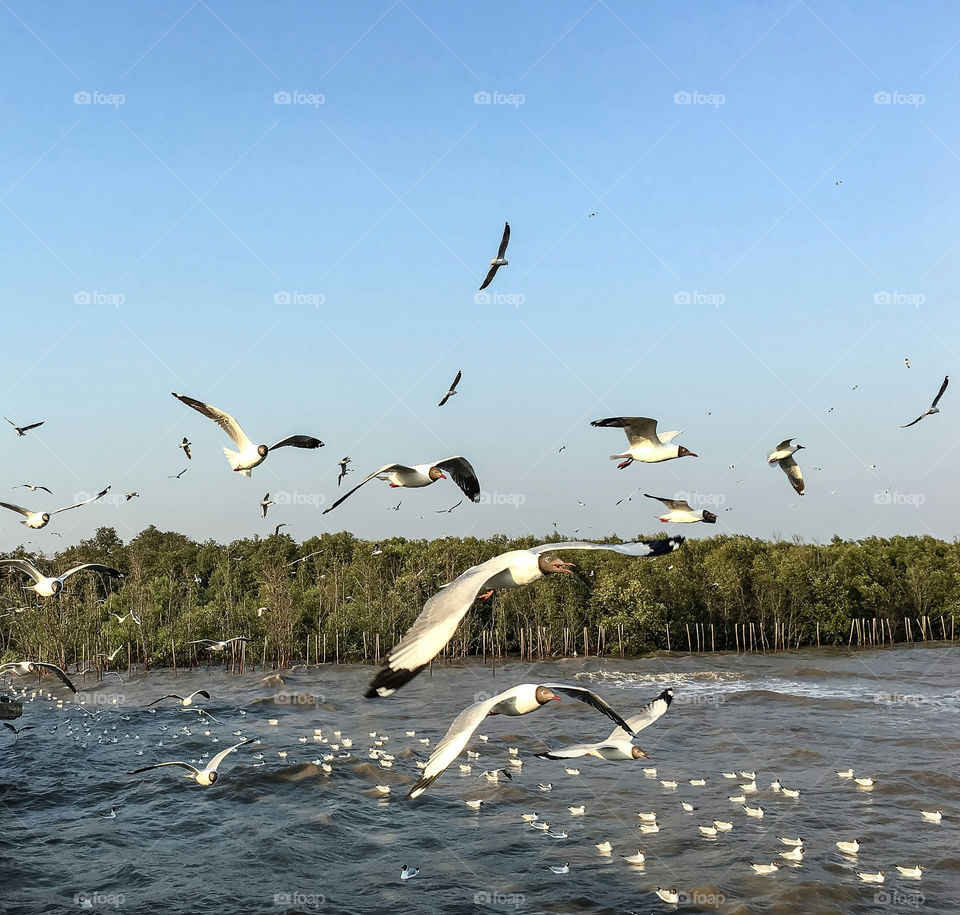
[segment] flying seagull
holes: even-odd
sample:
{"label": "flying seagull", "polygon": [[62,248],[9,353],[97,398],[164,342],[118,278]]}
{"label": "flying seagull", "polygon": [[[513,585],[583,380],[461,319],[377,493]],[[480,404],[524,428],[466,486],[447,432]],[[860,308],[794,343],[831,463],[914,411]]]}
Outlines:
{"label": "flying seagull", "polygon": [[455,456],[435,462],[409,466],[395,463],[386,465],[371,473],[358,484],[324,510],[324,514],[334,509],[365,484],[375,478],[387,481],[392,488],[418,488],[430,485],[440,479],[447,479],[446,472],[470,500],[478,503],[480,499],[480,485],[472,465],[463,456]]}
{"label": "flying seagull", "polygon": [[288,526],[287,523],[280,523],[275,526],[274,532],[274,536],[278,535],[281,528],[285,526]]}
{"label": "flying seagull", "polygon": [[32,484],[19,484],[10,488],[19,488],[23,487],[27,488],[30,492],[34,492],[38,490],[42,490],[47,492],[48,494],[52,494],[51,490],[45,486]]}
{"label": "flying seagull", "polygon": [[439,510],[435,510],[435,513],[448,513],[452,512],[455,508],[459,507],[463,502],[462,498],[461,500],[454,505],[447,509]]}
{"label": "flying seagull", "polygon": [[688,456],[695,457],[699,456],[682,445],[670,444],[673,438],[682,433],[678,430],[657,434],[657,420],[645,417],[613,417],[590,422],[590,426],[620,428],[625,431],[630,447],[626,452],[610,456],[611,461],[623,459],[617,468],[624,469],[634,461],[653,463]]}
{"label": "flying seagull", "polygon": [[276,502],[270,500],[270,494],[268,491],[259,503],[262,514],[262,518],[265,518],[270,506],[276,504]]}
{"label": "flying seagull", "polygon": [[187,643],[190,644],[200,644],[209,651],[222,651],[233,642],[239,641],[244,643],[252,640],[247,637],[238,636],[225,640],[218,641],[209,639],[194,640]]}
{"label": "flying seagull", "polygon": [[263,462],[271,450],[287,446],[309,449],[323,448],[323,442],[316,438],[305,435],[292,435],[280,440],[271,446],[254,444],[246,435],[235,419],[227,413],[193,398],[173,392],[172,396],[216,422],[228,435],[241,450],[236,452],[224,447],[223,450],[232,470],[249,477],[252,470]]}
{"label": "flying seagull", "polygon": [[488,599],[495,590],[519,587],[536,581],[545,575],[561,573],[571,574],[572,563],[562,560],[556,553],[565,550],[606,550],[636,557],[664,555],[680,547],[684,537],[672,537],[657,540],[610,544],[575,541],[543,544],[524,550],[508,551],[469,569],[427,600],[421,613],[406,634],[387,656],[384,667],[377,673],[365,694],[369,698],[390,695],[422,671],[447,643],[481,591],[487,590],[482,599]]}
{"label": "flying seagull", "polygon": [[0,506],[19,513],[26,516],[26,520],[19,522],[33,529],[38,530],[44,528],[49,522],[52,515],[77,508],[95,501],[106,495],[112,487],[108,486],[96,495],[82,501],[51,512],[38,512],[10,503],[0,502]]}
{"label": "flying seagull", "polygon": [[[800,496],[804,495],[805,487],[802,473],[800,468],[791,453],[790,454],[776,461],[787,476],[791,486]],[[796,446],[795,451],[806,446]]]}
{"label": "flying seagull", "polygon": [[804,446],[790,444],[794,441],[793,437],[783,441],[768,453],[768,464],[772,465],[792,456],[797,451],[806,447]]}
{"label": "flying seagull", "polygon": [[28,661],[14,662],[0,665],[0,674],[6,671],[15,671],[21,675],[31,674],[43,670],[50,670],[76,695],[77,689],[64,671],[57,666],[46,662],[32,661]]}
{"label": "flying seagull", "polygon": [[163,767],[180,767],[188,770],[186,777],[192,779],[202,786],[207,787],[213,784],[218,779],[218,768],[228,754],[249,743],[253,742],[256,738],[248,738],[224,750],[214,756],[203,770],[184,762],[175,761],[156,764],[133,770],[128,774],[135,774]]}
{"label": "flying seagull", "polygon": [[27,730],[36,729],[37,726],[32,725],[28,725],[18,728],[6,721],[3,721],[4,726],[13,732],[17,739],[21,733]]}
{"label": "flying seagull", "polygon": [[[619,726],[603,741],[590,744],[578,744],[555,750],[550,750],[538,755],[539,758],[552,759],[565,759],[589,756],[611,760],[625,760],[649,757],[640,747],[633,744],[630,733]],[[665,714],[669,708],[673,697],[673,689],[664,689],[660,695],[645,706],[637,715],[627,718],[626,722],[634,736],[642,730],[655,722]]]}
{"label": "flying seagull", "polygon": [[925,417],[940,412],[937,406],[947,387],[949,382],[949,377],[945,376],[940,388],[930,407],[916,419],[901,428],[907,428],[920,422]]}
{"label": "flying seagull", "polygon": [[692,523],[701,521],[712,524],[717,522],[717,515],[707,510],[695,511],[686,500],[659,497],[648,494],[643,494],[647,497],[662,502],[669,511],[657,517],[661,522]]}
{"label": "flying seagull", "polygon": [[122,573],[115,569],[105,565],[94,563],[85,563],[77,566],[67,571],[58,577],[48,577],[41,574],[32,563],[25,559],[0,559],[0,565],[8,566],[29,575],[34,581],[33,590],[41,597],[49,597],[60,593],[67,578],[77,572],[87,570],[104,574],[118,579],[123,577]]}
{"label": "flying seagull", "polygon": [[140,497],[140,493],[133,491],[135,492],[125,493],[125,501],[129,501],[135,497]]}
{"label": "flying seagull", "polygon": [[511,716],[520,716],[536,711],[551,700],[560,701],[560,693],[586,703],[598,710],[629,732],[627,722],[600,696],[582,687],[559,684],[544,684],[529,683],[518,685],[494,696],[471,705],[458,715],[431,755],[418,781],[409,792],[408,798],[412,799],[421,795],[462,752],[473,733],[488,716],[501,714]]}
{"label": "flying seagull", "polygon": [[45,420],[20,427],[16,425],[13,421],[6,417],[3,418],[13,426],[18,437],[24,436],[27,431],[34,429],[44,424]]}
{"label": "flying seagull", "polygon": [[184,468],[182,471],[175,475],[168,475],[167,478],[174,479],[179,479],[186,473],[188,468]]}
{"label": "flying seagull", "polygon": [[458,371],[453,381],[444,395],[438,406],[442,407],[448,401],[450,397],[456,394],[456,388],[460,381],[462,376],[462,371]]}
{"label": "flying seagull", "polygon": [[182,449],[188,459],[192,459],[191,451],[190,450],[192,443],[188,441],[187,437],[185,435],[178,447]]}
{"label": "flying seagull", "polygon": [[349,471],[347,466],[351,461],[351,457],[347,456],[339,460],[338,464],[340,471],[338,477],[337,485],[339,487],[343,479]]}
{"label": "flying seagull", "polygon": [[211,698],[209,693],[205,690],[201,689],[193,692],[186,696],[182,696],[175,694],[168,694],[159,698],[148,704],[148,708],[166,699],[173,698],[179,700],[181,706],[186,707],[192,705],[194,697],[199,695],[209,700]]}
{"label": "flying seagull", "polygon": [[490,263],[490,268],[482,284],[478,289],[483,290],[491,283],[499,268],[508,265],[508,261],[504,257],[510,237],[510,226],[506,221],[497,256]]}

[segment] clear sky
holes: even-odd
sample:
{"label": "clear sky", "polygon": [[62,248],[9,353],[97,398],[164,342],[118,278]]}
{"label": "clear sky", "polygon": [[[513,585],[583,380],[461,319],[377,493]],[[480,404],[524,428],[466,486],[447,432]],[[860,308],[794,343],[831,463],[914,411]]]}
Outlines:
{"label": "clear sky", "polygon": [[[548,3],[369,2],[356,4],[211,2],[42,4],[8,0],[0,5],[0,290],[6,333],[0,411],[20,424],[46,420],[23,439],[0,429],[4,482],[47,484],[55,495],[8,489],[5,498],[36,508],[60,507],[107,484],[141,499],[103,502],[55,517],[46,530],[28,533],[11,511],[0,516],[0,549],[23,542],[51,551],[111,524],[127,540],[148,524],[218,541],[269,533],[282,521],[296,539],[343,528],[369,538],[562,532],[629,537],[658,529],[659,505],[639,495],[695,492],[720,512],[720,524],[672,526],[691,537],[723,532],[819,538],[957,532],[958,390],[947,390],[940,414],[904,431],[958,366],[960,17],[954,3],[767,2],[708,4],[556,0]],[[451,482],[399,492],[373,481],[330,515],[320,512],[336,496],[336,460],[353,457],[351,481],[387,462],[420,463],[456,454],[470,458],[491,501],[436,515],[461,497]],[[248,480],[228,471],[220,429],[169,396],[182,391],[233,413],[257,442],[307,432],[327,443],[321,451],[280,450]],[[627,442],[618,430],[589,428],[589,420],[612,415],[651,415],[701,457],[618,470],[608,458]],[[800,441],[808,492],[801,500],[764,455],[790,435]],[[506,220],[513,227],[508,259],[482,301],[475,297]],[[458,368],[464,370],[459,392],[442,410],[435,406]],[[189,465],[176,445],[187,435],[195,456],[181,480],[167,479]],[[267,489],[278,503],[262,521],[257,504]]]}

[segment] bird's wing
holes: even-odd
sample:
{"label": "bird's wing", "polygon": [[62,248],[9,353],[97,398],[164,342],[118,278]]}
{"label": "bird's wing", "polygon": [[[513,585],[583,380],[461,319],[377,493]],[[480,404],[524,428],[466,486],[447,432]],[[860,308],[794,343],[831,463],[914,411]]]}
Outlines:
{"label": "bird's wing", "polygon": [[594,550],[606,550],[636,557],[655,557],[669,553],[679,548],[684,541],[684,536],[673,536],[666,538],[651,540],[644,540],[615,544],[604,544],[588,542],[561,542],[541,544],[530,549],[532,553],[537,554],[562,550],[579,549]]}
{"label": "bird's wing", "polygon": [[122,578],[123,574],[119,571],[111,567],[96,563],[84,563],[69,570],[59,577],[62,581],[75,573],[84,570],[88,570],[105,574],[113,578]]}
{"label": "bird's wing", "polygon": [[487,287],[490,283],[496,274],[499,268],[499,265],[491,266],[488,272],[479,289],[481,291]]}
{"label": "bird's wing", "polygon": [[936,408],[938,403],[945,391],[948,385],[949,381],[949,377],[946,375],[937,394],[932,403],[932,408]]}
{"label": "bird's wing", "polygon": [[146,706],[148,708],[168,698],[174,698],[182,701],[184,697],[174,694],[168,694],[158,698],[153,701]]}
{"label": "bird's wing", "polygon": [[338,499],[330,506],[324,510],[324,514],[333,510],[344,501],[365,484],[379,475],[388,472],[406,470],[410,470],[411,468],[398,464],[388,464],[371,473],[355,486]]}
{"label": "bird's wing", "polygon": [[462,370],[458,370],[458,371],[452,383],[449,388],[450,391],[455,391],[462,377]]}
{"label": "bird's wing", "polygon": [[172,396],[201,413],[203,415],[213,420],[223,429],[239,448],[243,451],[253,447],[253,443],[246,435],[233,416],[212,406],[188,396],[172,392]]}
{"label": "bird's wing", "polygon": [[460,489],[472,502],[480,502],[480,485],[474,469],[468,460],[461,456],[454,456],[435,463],[437,467],[449,474]]}
{"label": "bird's wing", "polygon": [[253,741],[257,738],[248,738],[220,752],[213,757],[207,765],[206,770],[213,771],[217,769],[227,755],[244,745]]}
{"label": "bird's wing", "polygon": [[77,689],[65,672],[56,665],[44,662],[32,662],[35,667],[39,667],[51,671],[76,695]]}
{"label": "bird's wing", "polygon": [[505,226],[499,247],[497,256],[499,260],[504,257],[510,238],[510,227],[508,222],[505,222]]}
{"label": "bird's wing", "polygon": [[657,433],[658,437],[662,443],[669,443],[678,435],[682,434],[682,430],[672,430],[670,431]]}
{"label": "bird's wing", "polygon": [[793,438],[791,437],[777,445],[775,449],[773,449],[774,452],[787,449],[790,447]]}
{"label": "bird's wing", "polygon": [[188,698],[192,698],[198,695],[202,696],[208,700],[211,698],[209,693],[205,690],[202,689],[192,692]]}
{"label": "bird's wing", "polygon": [[596,709],[615,722],[628,733],[632,736],[633,732],[626,721],[600,696],[586,688],[564,684],[556,684],[547,683],[541,684],[555,692],[560,692],[587,704]]}
{"label": "bird's wing", "polygon": [[[634,735],[655,722],[666,713],[670,706],[673,696],[672,690],[666,689],[656,698],[643,707],[640,712],[626,719]],[[604,744],[630,739],[630,735],[622,727],[617,727],[608,737]]]}
{"label": "bird's wing", "polygon": [[792,456],[779,461],[778,463],[787,476],[793,489],[802,497],[805,489],[802,473],[800,468]]}
{"label": "bird's wing", "polygon": [[16,423],[4,416],[3,418],[10,424],[15,428],[17,428]]}
{"label": "bird's wing", "polygon": [[409,792],[408,798],[412,799],[417,797],[425,791],[462,752],[473,733],[496,705],[512,691],[507,691],[470,706],[457,716],[442,739],[436,746],[420,776],[418,781]]}
{"label": "bird's wing", "polygon": [[590,744],[578,744],[572,745],[556,750],[549,750],[543,753],[536,754],[538,758],[551,759],[564,759],[577,758],[585,756],[602,745],[598,743]]}
{"label": "bird's wing", "polygon": [[323,447],[324,443],[320,440],[314,437],[305,435],[291,435],[268,447],[271,451],[281,447],[289,446],[306,449],[314,449]]}
{"label": "bird's wing", "polygon": [[603,427],[623,428],[631,446],[641,446],[647,444],[657,444],[661,441],[656,433],[657,420],[646,417],[613,417],[590,422],[592,426]]}
{"label": "bird's wing", "polygon": [[50,513],[51,515],[73,509],[88,504],[101,498],[109,492],[111,486],[109,486],[94,496],[82,501],[66,507],[58,509]]}
{"label": "bird's wing", "polygon": [[929,410],[922,414],[913,421],[901,427],[902,428],[908,428],[916,424],[920,421],[926,416],[929,415]]}
{"label": "bird's wing", "polygon": [[440,402],[437,406],[443,406],[449,399],[455,391],[458,384],[462,376],[462,370],[459,370],[455,378]]}
{"label": "bird's wing", "polygon": [[692,509],[687,501],[653,496],[645,493],[644,495],[649,498],[662,502],[665,506],[671,510],[680,510],[691,511]]}
{"label": "bird's wing", "polygon": [[25,432],[43,425],[45,421],[41,421],[20,427],[21,432]]}
{"label": "bird's wing", "polygon": [[45,491],[49,494],[52,494],[52,492],[48,487],[44,486],[40,485],[42,486],[38,486],[35,488]]}
{"label": "bird's wing", "polygon": [[14,504],[4,502],[0,502],[0,507],[6,508],[20,513],[27,517],[35,513],[28,509]]}
{"label": "bird's wing", "polygon": [[22,559],[0,559],[0,565],[5,565],[18,570],[27,574],[36,582],[41,581],[44,577],[28,560]]}
{"label": "bird's wing", "polygon": [[366,693],[367,698],[375,698],[381,689],[389,694],[405,684],[430,662],[454,634],[460,622],[469,610],[478,593],[491,578],[509,567],[519,551],[510,551],[490,559],[465,571],[452,582],[428,599],[419,615],[407,632],[387,656],[385,666],[378,672]]}
{"label": "bird's wing", "polygon": [[172,761],[152,765],[132,770],[127,774],[136,774],[155,769],[165,767],[180,767],[188,770],[199,776],[200,770],[193,766],[187,763],[178,761]]}

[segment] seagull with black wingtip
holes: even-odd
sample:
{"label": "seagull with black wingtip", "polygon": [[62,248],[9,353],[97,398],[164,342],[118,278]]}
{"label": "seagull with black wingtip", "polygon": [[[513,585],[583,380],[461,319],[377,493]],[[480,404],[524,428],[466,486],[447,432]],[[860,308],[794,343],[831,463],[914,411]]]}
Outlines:
{"label": "seagull with black wingtip", "polygon": [[111,487],[107,486],[104,490],[93,496],[76,503],[50,512],[42,511],[35,511],[10,503],[0,502],[0,506],[19,513],[27,517],[21,523],[32,529],[38,530],[44,528],[49,522],[53,515],[74,509],[98,500],[108,493]]}
{"label": "seagull with black wingtip", "polygon": [[256,738],[248,738],[228,748],[215,755],[202,771],[189,763],[178,761],[165,762],[132,770],[127,774],[136,774],[163,767],[180,767],[188,770],[186,777],[196,781],[200,786],[208,787],[218,780],[218,768],[228,754],[249,743],[254,742]]}
{"label": "seagull with black wingtip", "polygon": [[657,433],[657,419],[645,417],[611,417],[590,422],[591,427],[620,428],[624,430],[630,446],[626,452],[610,456],[610,460],[621,460],[618,469],[624,469],[635,461],[646,463],[655,463],[688,456],[699,457],[684,446],[672,444],[672,439],[681,434],[681,430]]}
{"label": "seagull with black wingtip", "polygon": [[504,257],[510,238],[510,227],[507,221],[505,225],[497,256],[491,260],[488,273],[479,288],[482,292],[492,281],[500,267],[507,266],[509,262]]}
{"label": "seagull with black wingtip", "polygon": [[916,419],[901,428],[908,428],[918,423],[927,416],[935,414],[940,412],[937,406],[947,387],[949,382],[949,377],[945,376],[940,388],[930,407]]}
{"label": "seagull with black wingtip", "polygon": [[0,559],[0,565],[8,566],[29,575],[34,581],[32,587],[39,597],[49,597],[59,594],[62,590],[66,579],[77,572],[85,570],[105,574],[113,578],[123,578],[122,573],[111,567],[96,563],[85,563],[71,569],[57,577],[48,577],[39,572],[31,562],[25,559]]}
{"label": "seagull with black wingtip", "polygon": [[705,509],[698,511],[694,510],[686,500],[659,497],[644,493],[646,497],[662,502],[669,511],[657,518],[663,523],[673,522],[678,523],[687,523],[702,522],[714,524],[719,516]]}

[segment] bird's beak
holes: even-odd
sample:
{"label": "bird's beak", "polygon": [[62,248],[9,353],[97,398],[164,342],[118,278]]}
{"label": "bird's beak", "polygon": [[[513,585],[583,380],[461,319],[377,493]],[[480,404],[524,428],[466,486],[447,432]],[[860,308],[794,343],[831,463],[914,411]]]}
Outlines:
{"label": "bird's beak", "polygon": [[640,754],[641,758],[649,759],[651,757],[646,752],[641,750]]}
{"label": "bird's beak", "polygon": [[557,701],[561,701],[561,697],[556,695],[554,695],[550,698],[553,700]]}
{"label": "bird's beak", "polygon": [[557,565],[559,571],[569,574],[573,574],[574,573],[570,570],[576,567],[572,562],[562,561],[558,561]]}
{"label": "bird's beak", "polygon": [[696,453],[690,452],[685,456],[697,457],[699,456]]}
{"label": "bird's beak", "polygon": [[441,472],[440,478],[445,480],[448,479],[446,475],[442,473]]}

